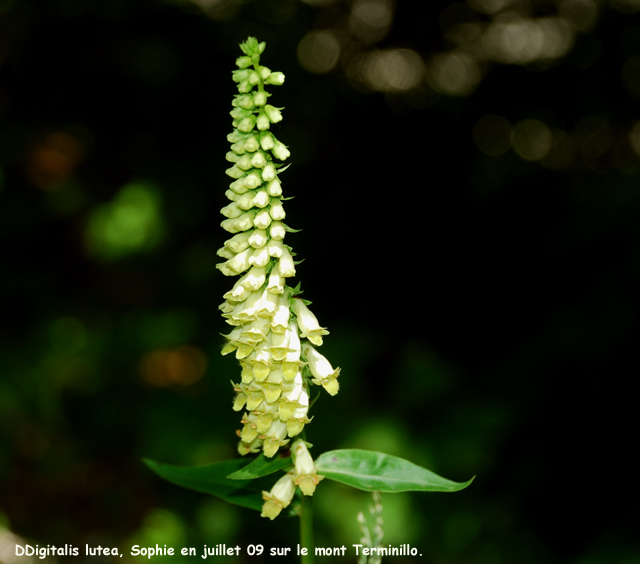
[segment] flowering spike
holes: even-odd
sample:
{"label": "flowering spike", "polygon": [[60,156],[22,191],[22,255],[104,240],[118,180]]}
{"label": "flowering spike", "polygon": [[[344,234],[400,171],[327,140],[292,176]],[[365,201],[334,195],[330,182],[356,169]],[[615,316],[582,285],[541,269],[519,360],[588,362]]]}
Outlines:
{"label": "flowering spike", "polygon": [[[269,104],[265,85],[282,85],[285,76],[259,64],[265,44],[250,36],[240,47],[243,53],[236,61],[237,69],[231,74],[239,92],[233,100],[231,114],[234,130],[227,138],[231,146],[225,158],[232,166],[225,171],[232,180],[226,193],[230,203],[222,209],[222,228],[232,234],[217,254],[225,260],[216,266],[225,276],[240,276],[233,288],[224,294],[225,301],[220,307],[223,316],[234,329],[226,335],[222,355],[234,352],[242,367],[241,383],[231,383],[236,394],[232,409],[243,413],[238,452],[242,455],[262,451],[268,458],[273,456],[311,421],[308,415],[310,382],[321,385],[333,396],[338,390],[336,378],[340,372],[312,347],[321,345],[323,336],[328,334],[304,302],[295,296],[300,293],[299,283],[295,288],[286,283],[296,272],[293,251],[284,241],[287,232],[296,232],[282,222],[286,217],[282,187],[279,176],[287,167],[279,163],[290,158],[289,149],[270,132],[272,124],[283,120],[282,109]],[[320,480],[303,441],[297,440],[295,446],[296,470],[280,479],[270,493],[266,493],[263,515],[272,519],[290,502],[297,485],[305,495],[311,495]],[[313,377],[307,377],[306,364]]]}

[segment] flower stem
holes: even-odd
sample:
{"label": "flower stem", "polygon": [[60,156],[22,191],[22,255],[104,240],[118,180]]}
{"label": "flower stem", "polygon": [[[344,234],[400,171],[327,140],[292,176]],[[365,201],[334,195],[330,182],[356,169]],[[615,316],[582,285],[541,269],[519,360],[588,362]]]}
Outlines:
{"label": "flower stem", "polygon": [[314,554],[315,550],[313,532],[313,515],[312,498],[311,496],[301,495],[300,514],[300,535],[301,547],[307,549],[307,554],[301,554],[301,564],[314,564]]}

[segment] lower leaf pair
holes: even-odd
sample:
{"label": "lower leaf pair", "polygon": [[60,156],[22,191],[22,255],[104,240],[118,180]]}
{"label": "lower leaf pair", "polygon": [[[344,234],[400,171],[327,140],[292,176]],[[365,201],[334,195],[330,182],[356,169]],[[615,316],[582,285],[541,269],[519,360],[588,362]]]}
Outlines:
{"label": "lower leaf pair", "polygon": [[[357,449],[339,449],[325,452],[314,461],[317,473],[327,478],[362,490],[389,493],[412,491],[456,492],[470,485],[474,478],[464,482],[455,482],[442,477],[405,459],[379,452]],[[265,477],[282,470],[288,471],[294,467],[291,456],[268,459],[262,453],[248,464],[245,459],[233,459],[202,466],[178,466],[143,458],[146,465],[159,476],[176,485],[215,496],[234,504],[259,511],[263,510],[263,492],[271,489],[271,481]]]}

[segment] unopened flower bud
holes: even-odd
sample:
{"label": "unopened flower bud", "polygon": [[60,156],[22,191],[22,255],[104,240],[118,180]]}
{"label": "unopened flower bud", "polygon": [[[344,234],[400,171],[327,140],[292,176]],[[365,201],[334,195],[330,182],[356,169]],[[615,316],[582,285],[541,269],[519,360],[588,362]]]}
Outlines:
{"label": "unopened flower bud", "polygon": [[242,107],[235,107],[230,113],[231,117],[235,119],[242,119],[246,117],[249,117],[253,115],[251,111]]}
{"label": "unopened flower bud", "polygon": [[280,221],[285,219],[286,215],[281,200],[276,200],[271,203],[270,209],[269,207],[269,212],[272,218],[276,221]]}
{"label": "unopened flower bud", "polygon": [[227,259],[233,258],[235,255],[235,253],[231,251],[227,248],[223,247],[217,250],[217,256]]}
{"label": "unopened flower bud", "polygon": [[254,265],[260,267],[265,267],[269,263],[270,259],[268,248],[267,246],[254,250],[252,255],[249,259],[249,264]]}
{"label": "unopened flower bud", "polygon": [[260,136],[260,145],[263,150],[267,151],[272,149],[275,145],[275,141],[273,135],[268,131],[261,131]]}
{"label": "unopened flower bud", "polygon": [[263,285],[265,281],[266,277],[266,272],[265,267],[253,266],[245,276],[242,281],[242,286],[249,289],[254,290],[259,290]]}
{"label": "unopened flower bud", "polygon": [[253,203],[254,197],[252,192],[248,192],[238,197],[236,201],[237,207],[243,210],[248,210],[252,208],[254,204]]}
{"label": "unopened flower bud", "polygon": [[232,71],[232,80],[239,83],[243,81],[248,79],[249,74],[250,70],[246,70],[242,69],[244,70],[236,70]]}
{"label": "unopened flower bud", "polygon": [[255,85],[259,83],[260,79],[258,73],[254,71],[256,70],[250,70],[249,73],[248,78],[248,82],[249,80],[250,84]]}
{"label": "unopened flower bud", "polygon": [[235,130],[227,136],[227,141],[230,143],[237,143],[241,141],[245,138],[245,135],[240,132],[236,130]]}
{"label": "unopened flower bud", "polygon": [[264,111],[269,120],[273,123],[276,123],[282,120],[282,115],[279,109],[276,108],[268,104],[264,106]]}
{"label": "unopened flower bud", "polygon": [[250,161],[251,166],[258,168],[260,168],[264,167],[267,163],[267,161],[263,152],[261,151],[257,151],[250,160]]}
{"label": "unopened flower bud", "polygon": [[285,79],[285,75],[281,72],[272,72],[269,76],[265,81],[266,84],[275,85],[281,85],[283,84]]}
{"label": "unopened flower bud", "polygon": [[279,266],[277,262],[269,274],[267,290],[274,294],[282,294],[284,290],[285,283],[285,279],[280,275]]}
{"label": "unopened flower bud", "polygon": [[237,179],[242,178],[240,177],[244,176],[245,172],[239,168],[235,163],[234,166],[233,166],[225,171],[226,174],[232,178]]}
{"label": "unopened flower bud", "polygon": [[251,115],[240,120],[238,124],[237,129],[243,132],[247,133],[253,130],[256,125],[256,120],[255,116]]}
{"label": "unopened flower bud", "polygon": [[245,211],[239,208],[236,202],[232,202],[226,206],[221,209],[221,214],[230,219],[234,219],[240,216]]}
{"label": "unopened flower bud", "polygon": [[267,96],[265,92],[256,92],[253,96],[253,104],[256,106],[262,106],[266,104]]}
{"label": "unopened flower bud", "polygon": [[271,124],[271,123],[269,119],[265,113],[261,111],[258,115],[256,119],[256,126],[259,131],[264,131],[269,129]]}
{"label": "unopened flower bud", "polygon": [[243,147],[244,151],[250,152],[254,152],[259,148],[260,144],[259,140],[258,139],[255,134],[246,139],[244,142]]}
{"label": "unopened flower bud", "polygon": [[260,76],[263,80],[267,79],[271,74],[271,70],[268,68],[264,66],[260,66],[259,68],[259,72]]}
{"label": "unopened flower bud", "polygon": [[[248,230],[254,225],[254,217],[252,212],[246,212],[237,218],[233,219],[227,219],[222,222],[221,225],[225,230],[231,233],[236,233]],[[271,218],[267,213],[270,220]]]}
{"label": "unopened flower bud", "polygon": [[243,194],[249,189],[244,186],[244,177],[241,177],[230,184],[230,187],[232,191],[239,195]]}
{"label": "unopened flower bud", "polygon": [[230,148],[231,148],[232,152],[236,154],[236,155],[240,155],[244,154],[245,151],[243,142],[237,142],[232,144]]}
{"label": "unopened flower bud", "polygon": [[281,184],[278,178],[276,178],[269,182],[269,183],[267,187],[268,194],[274,197],[278,197],[282,195],[282,191]]}
{"label": "unopened flower bud", "polygon": [[253,97],[249,95],[244,95],[239,99],[238,104],[241,108],[248,110],[251,110],[254,106],[255,105]]}
{"label": "unopened flower bud", "polygon": [[255,229],[248,238],[248,244],[255,248],[260,248],[265,246],[268,242],[268,238],[266,230],[262,229]]}
{"label": "unopened flower bud", "polygon": [[271,225],[269,233],[271,238],[279,240],[283,240],[286,233],[286,229],[285,226],[282,222],[278,221],[274,221]]}
{"label": "unopened flower bud", "polygon": [[283,250],[283,253],[279,260],[279,266],[280,272],[283,277],[290,277],[295,276],[295,267],[293,259],[291,253],[286,245]]}
{"label": "unopened flower bud", "polygon": [[236,64],[240,69],[244,69],[252,65],[251,57],[247,56],[242,56],[236,59]]}
{"label": "unopened flower bud", "polygon": [[274,180],[276,177],[276,170],[273,164],[269,163],[262,170],[262,179],[267,182]]}
{"label": "unopened flower bud", "polygon": [[283,254],[284,246],[282,240],[270,240],[267,246],[269,256],[276,258],[280,258]]}
{"label": "unopened flower bud", "polygon": [[284,161],[290,156],[290,152],[285,145],[278,141],[275,145],[272,150],[273,155],[279,159]]}
{"label": "unopened flower bud", "polygon": [[267,209],[266,208],[258,211],[253,221],[254,226],[260,229],[267,229],[271,223],[272,219]]}
{"label": "unopened flower bud", "polygon": [[252,159],[249,155],[245,154],[240,157],[236,163],[236,166],[244,171],[246,171],[252,168]]}
{"label": "unopened flower bud", "polygon": [[257,172],[253,172],[244,177],[244,186],[251,190],[257,188],[262,182],[260,176]]}
{"label": "unopened flower bud", "polygon": [[251,233],[247,232],[235,234],[230,240],[225,241],[224,245],[231,250],[236,253],[241,252],[249,246],[249,240]]}
{"label": "unopened flower bud", "polygon": [[271,199],[267,191],[263,189],[258,191],[255,195],[253,199],[253,206],[260,208],[264,208],[269,204]]}
{"label": "unopened flower bud", "polygon": [[228,276],[236,275],[248,270],[251,265],[250,260],[254,252],[253,248],[248,248],[234,256],[234,258],[230,259],[223,263],[216,265],[222,273]]}

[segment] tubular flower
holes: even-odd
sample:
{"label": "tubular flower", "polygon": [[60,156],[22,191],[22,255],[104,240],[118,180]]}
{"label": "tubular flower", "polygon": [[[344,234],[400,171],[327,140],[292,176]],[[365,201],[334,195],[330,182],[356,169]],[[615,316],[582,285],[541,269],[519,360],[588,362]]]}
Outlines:
{"label": "tubular flower", "polygon": [[295,495],[296,487],[299,487],[303,495],[312,496],[319,482],[326,477],[319,474],[304,440],[298,438],[292,445],[291,450],[294,463],[294,468],[279,479],[275,484],[270,492],[263,491],[263,497],[264,501],[261,516],[269,518],[273,520],[283,509],[287,507]]}
{"label": "tubular flower", "polygon": [[[225,171],[232,180],[226,194],[231,203],[221,209],[224,219],[220,226],[233,235],[217,253],[225,260],[216,266],[225,276],[240,276],[232,289],[225,293],[220,311],[233,330],[226,335],[222,355],[234,353],[242,368],[240,383],[232,383],[236,396],[232,408],[242,414],[238,450],[241,455],[262,451],[268,457],[272,457],[310,422],[308,415],[311,383],[322,386],[333,396],[338,390],[336,378],[339,372],[310,345],[320,346],[324,335],[328,334],[308,307],[309,302],[298,299],[299,289],[286,284],[296,273],[293,249],[283,241],[287,232],[295,231],[283,223],[285,216],[282,188],[278,175],[290,153],[270,130],[271,125],[282,120],[282,109],[266,103],[270,94],[265,91],[265,85],[282,85],[285,76],[260,65],[260,57],[266,45],[250,37],[240,47],[244,54],[236,60],[238,69],[232,72],[239,91],[233,101],[231,114],[234,131],[227,137],[231,147],[225,158],[233,165]],[[283,477],[266,497],[263,515],[273,519],[290,501],[296,486],[310,496],[319,480],[303,441],[297,441],[296,448],[301,449],[294,474]]]}
{"label": "tubular flower", "polygon": [[276,483],[270,492],[263,491],[263,498],[265,502],[262,509],[261,516],[266,517],[272,520],[279,515],[280,512],[289,505],[295,493],[295,486],[293,482],[293,478],[291,474],[285,474]]}
{"label": "tubular flower", "polygon": [[317,485],[325,476],[317,474],[317,470],[309,452],[306,444],[303,440],[299,439],[294,442],[292,447],[292,451],[295,462],[294,473],[294,484],[300,487],[303,494],[309,496],[313,495]]}

